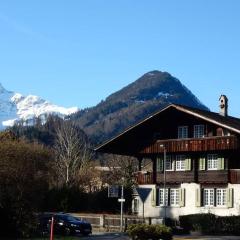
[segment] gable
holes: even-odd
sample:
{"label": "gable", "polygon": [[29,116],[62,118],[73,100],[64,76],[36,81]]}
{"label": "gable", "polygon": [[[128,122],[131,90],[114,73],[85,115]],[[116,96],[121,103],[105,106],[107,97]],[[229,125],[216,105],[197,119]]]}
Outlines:
{"label": "gable", "polygon": [[193,130],[192,129],[195,124],[202,124],[210,126],[214,131],[220,127],[234,133],[240,133],[240,120],[235,118],[227,117],[220,116],[219,114],[201,110],[182,106],[178,105],[171,105],[151,116],[145,119],[139,123],[123,132],[116,137],[99,146],[94,150],[101,152],[111,153],[125,155],[137,155],[141,149],[142,149],[146,146],[157,137],[157,138],[162,139],[173,139],[177,138],[177,130],[178,126],[186,125],[190,127],[190,131],[192,134]]}

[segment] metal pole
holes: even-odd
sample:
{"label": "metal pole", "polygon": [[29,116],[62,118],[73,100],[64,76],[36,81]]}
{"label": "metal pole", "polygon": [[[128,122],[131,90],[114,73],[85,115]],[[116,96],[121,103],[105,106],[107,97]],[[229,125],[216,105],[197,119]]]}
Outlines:
{"label": "metal pole", "polygon": [[163,223],[166,224],[166,209],[167,205],[166,198],[166,149],[164,146],[164,169],[163,167],[164,173],[164,216]]}
{"label": "metal pole", "polygon": [[124,197],[124,193],[123,184],[121,187],[121,201],[122,199],[121,204],[121,216],[120,229],[121,233],[123,230],[123,206],[124,202],[123,201]]}
{"label": "metal pole", "polygon": [[54,217],[53,215],[51,221],[50,234],[50,240],[53,240],[54,238]]}

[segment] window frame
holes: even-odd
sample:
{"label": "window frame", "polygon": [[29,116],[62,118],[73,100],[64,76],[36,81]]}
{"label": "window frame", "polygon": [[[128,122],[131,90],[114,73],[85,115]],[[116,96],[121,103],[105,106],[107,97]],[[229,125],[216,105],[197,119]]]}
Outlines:
{"label": "window frame", "polygon": [[198,125],[194,125],[194,129],[193,136],[195,138],[203,138],[205,135],[205,125],[203,124],[196,124]]}
{"label": "window frame", "polygon": [[206,207],[214,207],[215,193],[214,188],[204,188],[203,191],[203,206]]}
{"label": "window frame", "polygon": [[227,205],[227,189],[223,188],[217,188],[216,191],[216,206],[219,207],[226,207]]}
{"label": "window frame", "polygon": [[205,207],[227,207],[227,193],[228,189],[226,188],[203,188],[202,190],[203,194],[202,199],[203,197],[202,206]]}
{"label": "window frame", "polygon": [[164,168],[164,162],[162,157],[157,157],[156,160],[156,172],[162,172]]}
{"label": "window frame", "polygon": [[[158,199],[157,201],[158,205],[156,206],[161,206],[159,207],[165,206],[164,202],[164,188],[159,188],[158,191]],[[169,196],[168,198],[169,194],[169,189],[167,188],[165,189],[166,191],[166,197],[165,201],[166,201],[166,206],[168,206],[168,202]]]}
{"label": "window frame", "polygon": [[[166,163],[165,170],[168,171],[174,171],[174,157],[171,155],[166,155]],[[171,166],[171,168],[167,168],[167,166]]]}
{"label": "window frame", "polygon": [[185,165],[186,163],[186,155],[182,155],[184,154],[180,155],[176,155],[175,163],[175,167],[176,171],[185,171],[186,167]]}
{"label": "window frame", "polygon": [[133,210],[132,208],[133,212],[134,213],[139,213],[139,204],[140,202],[138,197],[134,197],[133,200]]}
{"label": "window frame", "polygon": [[174,206],[179,207],[180,205],[180,195],[179,190],[180,192],[179,188],[170,188],[169,203],[170,206]]}
{"label": "window frame", "polygon": [[[219,162],[218,158],[218,154],[207,154],[207,170],[211,170],[210,171],[214,170],[218,170],[218,160]],[[215,158],[212,157],[214,156]]]}
{"label": "window frame", "polygon": [[188,126],[178,126],[178,139],[184,139],[188,138],[189,135]]}

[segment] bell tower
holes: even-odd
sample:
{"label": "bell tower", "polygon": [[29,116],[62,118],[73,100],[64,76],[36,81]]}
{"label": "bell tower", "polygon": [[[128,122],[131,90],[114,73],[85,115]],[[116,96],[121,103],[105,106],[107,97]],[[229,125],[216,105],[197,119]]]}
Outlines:
{"label": "bell tower", "polygon": [[219,114],[223,116],[228,116],[228,97],[227,99],[226,95],[221,95],[219,99],[219,105],[220,109]]}

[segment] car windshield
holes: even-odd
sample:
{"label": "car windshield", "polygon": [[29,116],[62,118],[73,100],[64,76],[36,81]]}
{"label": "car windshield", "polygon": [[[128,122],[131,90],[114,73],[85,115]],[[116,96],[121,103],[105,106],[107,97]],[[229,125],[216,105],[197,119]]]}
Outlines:
{"label": "car windshield", "polygon": [[79,219],[70,215],[58,215],[65,220],[72,221],[79,221]]}

